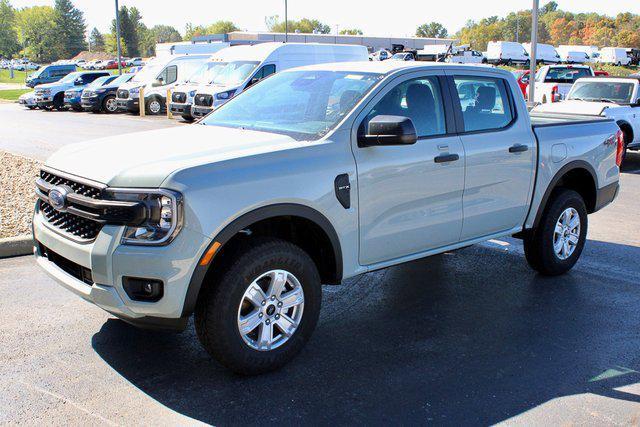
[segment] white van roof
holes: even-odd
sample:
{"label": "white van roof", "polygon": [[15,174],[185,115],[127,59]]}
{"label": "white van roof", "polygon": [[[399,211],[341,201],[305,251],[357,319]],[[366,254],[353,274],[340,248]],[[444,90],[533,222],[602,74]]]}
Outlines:
{"label": "white van roof", "polygon": [[365,46],[355,45],[326,44],[314,43],[290,43],[269,42],[248,46],[236,46],[227,48],[218,52],[211,57],[212,61],[228,62],[235,61],[257,61],[262,62],[275,53],[282,54],[309,54],[350,53],[356,55],[360,54],[364,58],[368,57],[368,52]]}

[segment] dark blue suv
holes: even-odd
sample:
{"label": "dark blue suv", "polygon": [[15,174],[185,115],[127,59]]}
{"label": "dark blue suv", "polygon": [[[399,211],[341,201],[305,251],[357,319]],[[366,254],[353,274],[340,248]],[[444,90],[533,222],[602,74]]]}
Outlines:
{"label": "dark blue suv", "polygon": [[116,96],[116,92],[119,86],[127,82],[133,77],[134,73],[126,73],[119,76],[115,76],[101,77],[85,88],[82,93],[81,102],[82,108],[86,111],[113,113],[117,111],[117,105],[115,100]]}

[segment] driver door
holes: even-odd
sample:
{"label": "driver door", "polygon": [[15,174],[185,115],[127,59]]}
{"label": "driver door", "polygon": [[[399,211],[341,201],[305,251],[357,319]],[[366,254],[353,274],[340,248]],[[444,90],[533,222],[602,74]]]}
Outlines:
{"label": "driver door", "polygon": [[356,161],[358,184],[360,249],[359,260],[362,265],[370,265],[408,256],[458,242],[462,227],[462,196],[464,188],[464,151],[459,137],[455,134],[451,105],[444,79],[432,72],[416,72],[399,77],[390,83],[374,98],[360,115],[354,125],[359,133],[366,132],[369,120],[378,115],[408,116],[413,122],[419,139],[414,145],[359,147],[355,136],[352,146]]}

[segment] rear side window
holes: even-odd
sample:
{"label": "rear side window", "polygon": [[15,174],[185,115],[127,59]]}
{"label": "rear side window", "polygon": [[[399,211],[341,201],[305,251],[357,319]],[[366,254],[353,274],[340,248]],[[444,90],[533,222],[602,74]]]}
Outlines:
{"label": "rear side window", "polygon": [[416,129],[418,137],[426,137],[446,134],[446,126],[443,102],[437,77],[425,77],[410,80],[399,84],[384,96],[369,113],[362,125],[366,131],[369,121],[379,115],[403,116],[411,119]]}
{"label": "rear side window", "polygon": [[466,132],[470,132],[501,129],[507,127],[514,119],[506,84],[503,79],[497,78],[459,76],[454,78],[464,122],[464,128]]}

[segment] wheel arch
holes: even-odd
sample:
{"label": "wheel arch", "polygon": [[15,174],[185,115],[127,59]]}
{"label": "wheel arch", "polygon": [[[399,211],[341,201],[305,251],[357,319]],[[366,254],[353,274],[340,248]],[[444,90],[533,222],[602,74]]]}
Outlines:
{"label": "wheel arch", "polygon": [[[297,204],[276,204],[259,208],[244,214],[231,222],[213,238],[211,243],[200,257],[191,278],[183,306],[182,317],[190,316],[194,311],[200,292],[209,274],[213,274],[214,268],[224,255],[225,249],[232,251],[237,244],[241,244],[240,239],[242,235],[252,235],[247,231],[254,227],[263,227],[267,224],[288,223],[304,226],[306,230],[317,233],[312,243],[318,243],[327,253],[330,249],[330,254],[326,254],[321,251],[317,253],[309,253],[320,271],[323,283],[336,284],[341,283],[343,272],[343,265],[341,245],[337,234],[332,224],[322,213],[308,206]],[[210,252],[214,252],[210,260],[205,259]],[[271,237],[281,237],[278,233]],[[330,255],[325,257],[321,255]]]}
{"label": "wheel arch", "polygon": [[[620,128],[622,131],[625,137],[625,144],[628,144],[633,142],[635,137],[634,132],[633,126],[627,121],[625,120],[618,120],[617,123]],[[628,136],[629,138],[626,137]]]}
{"label": "wheel arch", "polygon": [[565,165],[557,172],[546,189],[537,211],[534,223],[534,228],[538,226],[543,214],[554,191],[558,188],[568,188],[578,192],[583,198],[589,214],[595,212],[597,208],[598,178],[594,168],[587,162],[580,160],[576,160]]}

